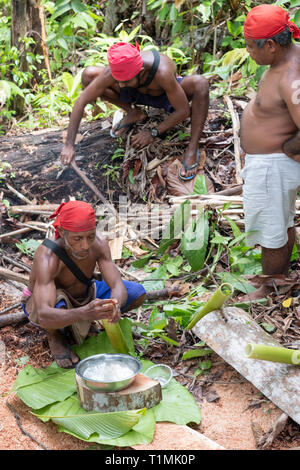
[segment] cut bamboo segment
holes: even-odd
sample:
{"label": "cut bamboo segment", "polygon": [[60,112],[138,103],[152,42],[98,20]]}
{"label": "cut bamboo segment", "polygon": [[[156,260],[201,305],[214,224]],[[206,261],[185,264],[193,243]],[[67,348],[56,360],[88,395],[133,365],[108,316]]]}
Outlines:
{"label": "cut bamboo segment", "polygon": [[248,343],[245,348],[245,353],[248,358],[277,362],[288,364],[296,365],[300,365],[300,351],[286,348],[282,347],[278,347],[270,346],[262,344]]}

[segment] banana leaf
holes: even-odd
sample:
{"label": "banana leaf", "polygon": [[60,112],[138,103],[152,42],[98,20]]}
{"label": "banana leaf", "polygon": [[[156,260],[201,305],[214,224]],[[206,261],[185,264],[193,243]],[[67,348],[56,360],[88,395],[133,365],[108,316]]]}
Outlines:
{"label": "banana leaf", "polygon": [[194,423],[199,424],[201,420],[201,412],[193,396],[189,393],[187,389],[181,385],[173,378],[165,389],[162,389],[162,401],[157,405],[153,409],[156,421],[167,421],[175,423],[179,425],[185,425],[189,423]]}
{"label": "banana leaf", "polygon": [[154,436],[155,428],[155,415],[153,409],[148,409],[145,414],[141,416],[137,424],[127,433],[118,438],[107,440],[102,440],[101,442],[102,444],[111,445],[119,447],[128,447],[140,444],[147,444],[152,442]]}
{"label": "banana leaf", "polygon": [[[57,372],[53,373],[53,368],[45,369],[42,380],[38,382],[35,381],[35,377],[30,369],[29,369],[32,376],[33,383],[28,383],[28,376],[25,369],[32,367],[28,366],[18,374],[18,382],[16,389],[17,394],[24,403],[31,408],[36,409],[42,408],[47,405],[65,400],[76,392],[76,388],[75,373],[74,369],[66,370],[58,368]],[[41,372],[36,370],[36,377]],[[22,378],[24,378],[24,382],[22,384]]]}
{"label": "banana leaf", "polygon": [[95,412],[88,412],[81,407],[76,396],[72,396],[58,404],[44,408],[43,411],[36,411],[34,414],[42,420],[51,420],[60,426],[60,429],[69,433],[80,439],[87,440],[100,443],[104,440],[117,438],[125,434],[135,426],[146,410],[138,410],[122,412],[103,413]]}

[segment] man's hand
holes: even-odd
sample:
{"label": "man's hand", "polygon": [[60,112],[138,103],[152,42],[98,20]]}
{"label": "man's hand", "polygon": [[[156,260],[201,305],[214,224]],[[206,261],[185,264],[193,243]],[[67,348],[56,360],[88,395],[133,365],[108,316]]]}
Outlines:
{"label": "man's hand", "polygon": [[154,141],[154,138],[153,138],[148,130],[143,130],[145,131],[142,131],[132,137],[132,146],[137,149],[140,149],[148,145]]}
{"label": "man's hand", "polygon": [[64,165],[70,165],[73,160],[74,162],[75,155],[75,151],[74,146],[68,145],[64,145],[64,146],[61,153],[61,163]]}
{"label": "man's hand", "polygon": [[119,321],[121,317],[121,313],[119,303],[116,299],[95,299],[86,305],[85,319],[90,320],[95,320],[108,319],[111,323],[115,323]]}

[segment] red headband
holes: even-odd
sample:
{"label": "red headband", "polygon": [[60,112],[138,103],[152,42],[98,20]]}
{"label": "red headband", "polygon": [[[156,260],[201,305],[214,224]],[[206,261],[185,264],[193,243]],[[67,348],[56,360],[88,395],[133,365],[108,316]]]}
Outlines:
{"label": "red headband", "polygon": [[70,201],[66,203],[62,203],[50,217],[50,219],[57,217],[53,225],[55,229],[55,239],[59,238],[60,236],[56,227],[60,227],[66,230],[73,232],[80,232],[92,230],[96,228],[95,214],[93,209],[89,204],[82,201]]}
{"label": "red headband", "polygon": [[113,78],[119,81],[127,81],[131,79],[137,75],[140,71],[143,65],[143,62],[139,48],[137,43],[136,47],[128,43],[124,43],[120,42],[115,44],[108,49],[107,56],[110,68]]}
{"label": "red headband", "polygon": [[273,37],[283,31],[288,27],[294,38],[300,38],[300,29],[293,23],[289,19],[289,13],[277,5],[264,4],[253,8],[248,14],[244,26],[244,37],[248,39],[265,39]]}

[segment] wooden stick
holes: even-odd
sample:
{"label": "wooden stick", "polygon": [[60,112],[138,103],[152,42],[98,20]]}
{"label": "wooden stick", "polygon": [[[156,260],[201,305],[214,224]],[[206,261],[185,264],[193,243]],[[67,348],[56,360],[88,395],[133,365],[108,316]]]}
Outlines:
{"label": "wooden stick", "polygon": [[28,232],[33,230],[33,228],[22,228],[24,229],[19,229],[15,231],[10,232],[3,234],[0,235],[0,239],[1,239],[13,236],[19,234]]}
{"label": "wooden stick", "polygon": [[13,313],[5,315],[1,315],[0,318],[0,328],[16,323],[17,323],[26,319],[27,319],[27,317],[24,312],[15,312],[17,313]]}
{"label": "wooden stick", "polygon": [[113,208],[113,212],[117,213],[116,212],[112,205],[110,204],[109,203],[98,189],[90,180],[85,174],[83,171],[78,168],[77,164],[73,161],[72,163],[71,161],[71,166],[73,169],[78,175],[90,188],[102,202],[104,204],[106,204]]}
{"label": "wooden stick", "polygon": [[5,255],[0,253],[0,256],[6,261],[30,273],[31,271],[32,270],[28,267],[20,263],[9,257]]}
{"label": "wooden stick", "polygon": [[233,104],[231,100],[228,95],[224,95],[224,100],[227,105],[231,115],[233,128],[234,151],[235,158],[236,172],[236,180],[238,184],[242,184],[244,182],[243,181],[240,174],[241,170],[240,149],[240,141],[239,136],[240,124],[238,115],[234,108]]}
{"label": "wooden stick", "polygon": [[35,226],[31,225],[31,223],[29,224],[24,223],[20,222],[18,222],[18,226],[19,225],[30,228],[33,230],[34,230],[46,233],[47,231],[46,229],[42,228],[37,225]]}
{"label": "wooden stick", "polygon": [[17,273],[14,272],[8,269],[0,267],[0,278],[7,279],[19,282],[23,284],[28,285],[29,283],[29,276],[23,274]]}
{"label": "wooden stick", "polygon": [[47,216],[50,212],[50,214],[56,210],[59,205],[60,204],[53,204],[35,205],[29,204],[31,205],[11,206],[10,209],[10,213],[12,214],[25,213],[34,213],[41,214],[45,213]]}
{"label": "wooden stick", "polygon": [[7,188],[12,192],[15,194],[22,200],[29,204],[33,203],[28,199],[28,198],[11,186],[7,183],[6,184]]}
{"label": "wooden stick", "polygon": [[20,302],[17,303],[12,305],[6,308],[1,311],[0,310],[0,315],[2,315],[7,312],[15,308],[20,307]]}

